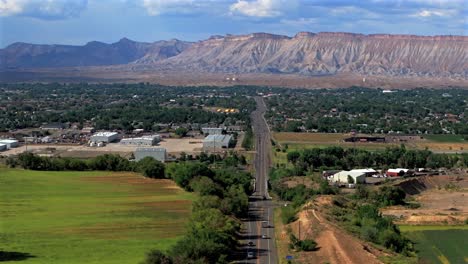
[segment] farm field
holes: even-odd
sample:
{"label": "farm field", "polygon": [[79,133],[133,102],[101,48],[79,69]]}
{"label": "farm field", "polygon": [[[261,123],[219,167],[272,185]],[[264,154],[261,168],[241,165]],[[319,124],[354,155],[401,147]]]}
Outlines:
{"label": "farm field", "polygon": [[437,142],[453,143],[454,141],[455,143],[460,142],[466,142],[461,135],[427,135],[424,137],[430,141]]}
{"label": "farm field", "polygon": [[287,144],[289,149],[322,148],[339,145],[344,148],[355,148],[373,151],[383,150],[388,147],[397,147],[402,144],[411,149],[418,149],[422,150],[427,148],[432,151],[443,153],[457,153],[468,152],[468,141],[463,140],[462,136],[454,135],[424,135],[425,139],[412,141],[388,143],[379,143],[371,142],[365,143],[359,142],[355,143],[343,142],[345,138],[350,137],[350,134],[330,133],[305,133],[283,132],[274,132],[271,137],[282,146]]}
{"label": "farm field", "polygon": [[137,263],[143,260],[145,253],[154,248],[164,250],[173,245],[184,232],[184,228],[191,209],[191,202],[195,196],[182,190],[169,180],[152,180],[133,173],[89,172],[52,172],[32,171],[0,168],[0,214],[2,218],[0,225],[0,254],[7,255],[22,262],[14,261],[10,263],[39,264],[44,263],[98,263],[102,264],[119,263]]}
{"label": "farm field", "polygon": [[432,263],[436,264],[440,263],[444,264],[453,263],[466,263],[468,259],[468,245],[466,242],[466,237],[468,237],[468,229],[464,226],[453,226],[449,227],[445,226],[400,226],[400,228],[408,238],[415,242],[415,247],[418,253],[417,253],[421,263]]}

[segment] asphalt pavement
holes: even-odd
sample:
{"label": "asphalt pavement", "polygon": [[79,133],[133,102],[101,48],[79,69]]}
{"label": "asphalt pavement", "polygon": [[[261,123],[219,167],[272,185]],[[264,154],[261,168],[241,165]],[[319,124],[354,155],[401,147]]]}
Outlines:
{"label": "asphalt pavement", "polygon": [[[268,173],[270,165],[270,157],[269,153],[271,148],[270,131],[264,117],[266,110],[266,106],[262,97],[254,97],[258,107],[251,115],[254,136],[255,138],[255,148],[256,152],[254,157],[255,177],[255,191],[249,198],[249,207],[248,218],[244,222],[246,228],[243,241],[245,256],[245,260],[241,263],[250,263],[273,264],[278,262],[274,233],[273,216],[273,204],[268,193]],[[249,246],[249,241],[254,244]]]}

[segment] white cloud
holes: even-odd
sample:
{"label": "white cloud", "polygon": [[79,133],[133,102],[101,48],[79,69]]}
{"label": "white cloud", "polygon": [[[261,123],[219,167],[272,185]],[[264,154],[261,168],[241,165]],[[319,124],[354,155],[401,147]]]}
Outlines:
{"label": "white cloud", "polygon": [[14,15],[19,13],[23,10],[22,5],[23,4],[19,3],[21,1],[5,0],[0,0],[0,15],[3,16]]}
{"label": "white cloud", "polygon": [[297,1],[291,0],[255,0],[253,1],[239,0],[230,6],[230,10],[232,14],[239,14],[252,17],[258,17],[262,18],[269,17],[275,17],[282,16],[286,10],[293,8],[297,5]]}
{"label": "white cloud", "polygon": [[430,10],[424,9],[410,16],[422,18],[435,17],[447,17],[452,16],[456,14],[456,12],[452,10]]}
{"label": "white cloud", "polygon": [[0,16],[27,16],[45,19],[60,19],[77,16],[86,9],[88,2],[87,0],[0,0]]}
{"label": "white cloud", "polygon": [[319,24],[319,19],[315,18],[307,18],[301,17],[297,19],[282,19],[280,22],[283,24],[294,27],[304,27],[315,26]]}
{"label": "white cloud", "polygon": [[352,6],[340,6],[342,7],[337,7],[330,10],[330,13],[335,16],[348,16],[353,15],[361,17],[359,18],[375,19],[381,17],[376,13],[372,12],[363,8]]}
{"label": "white cloud", "polygon": [[146,10],[149,15],[155,16],[163,14],[188,14],[192,13],[205,12],[209,10],[211,4],[215,4],[217,0],[142,0],[141,4]]}

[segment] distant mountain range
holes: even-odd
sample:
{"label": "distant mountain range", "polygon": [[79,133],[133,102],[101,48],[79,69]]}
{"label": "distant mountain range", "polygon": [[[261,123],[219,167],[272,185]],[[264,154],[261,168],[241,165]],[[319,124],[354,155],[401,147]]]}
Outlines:
{"label": "distant mountain range", "polygon": [[206,40],[195,42],[187,42],[178,40],[160,41],[149,43],[137,42],[125,38],[113,44],[92,41],[83,46],[57,45],[41,45],[22,43],[16,43],[0,50],[0,68],[4,70],[73,67],[102,66],[113,66],[121,70],[136,71],[181,71],[195,73],[199,72],[235,74],[246,73],[284,73],[311,76],[333,75],[339,73],[354,73],[366,75],[415,76],[446,77],[468,79],[468,36],[426,36],[378,34],[372,35],[345,33],[319,33],[301,32],[292,37],[263,33],[256,33],[245,35],[214,36]]}

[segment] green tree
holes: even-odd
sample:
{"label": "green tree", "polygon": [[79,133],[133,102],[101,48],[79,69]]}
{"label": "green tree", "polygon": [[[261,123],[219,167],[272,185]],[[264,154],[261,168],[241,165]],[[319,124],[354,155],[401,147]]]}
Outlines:
{"label": "green tree", "polygon": [[186,128],[180,127],[175,130],[175,134],[180,137],[185,137],[187,135],[188,131]]}
{"label": "green tree", "polygon": [[376,195],[376,198],[381,204],[386,206],[391,205],[401,205],[405,203],[404,200],[406,196],[406,194],[402,188],[400,187],[389,186],[385,186],[381,188],[380,188]]}
{"label": "green tree", "polygon": [[300,157],[300,153],[297,151],[290,151],[289,153],[288,151],[287,158],[288,162],[290,162],[294,164],[297,162]]}
{"label": "green tree", "polygon": [[137,167],[139,172],[140,172],[145,176],[151,178],[164,178],[165,176],[165,169],[164,164],[159,161],[158,161],[151,157],[146,157],[137,162]]}
{"label": "green tree", "polygon": [[225,263],[226,255],[237,245],[236,236],[240,229],[240,224],[233,219],[222,214],[219,210],[211,208],[194,212],[189,221],[187,234],[183,239],[179,240],[172,250],[171,255],[174,256],[176,263]]}
{"label": "green tree", "polygon": [[222,192],[221,187],[216,184],[213,180],[205,176],[197,176],[191,180],[189,185],[191,190],[198,193],[202,196],[209,195],[217,195]]}

